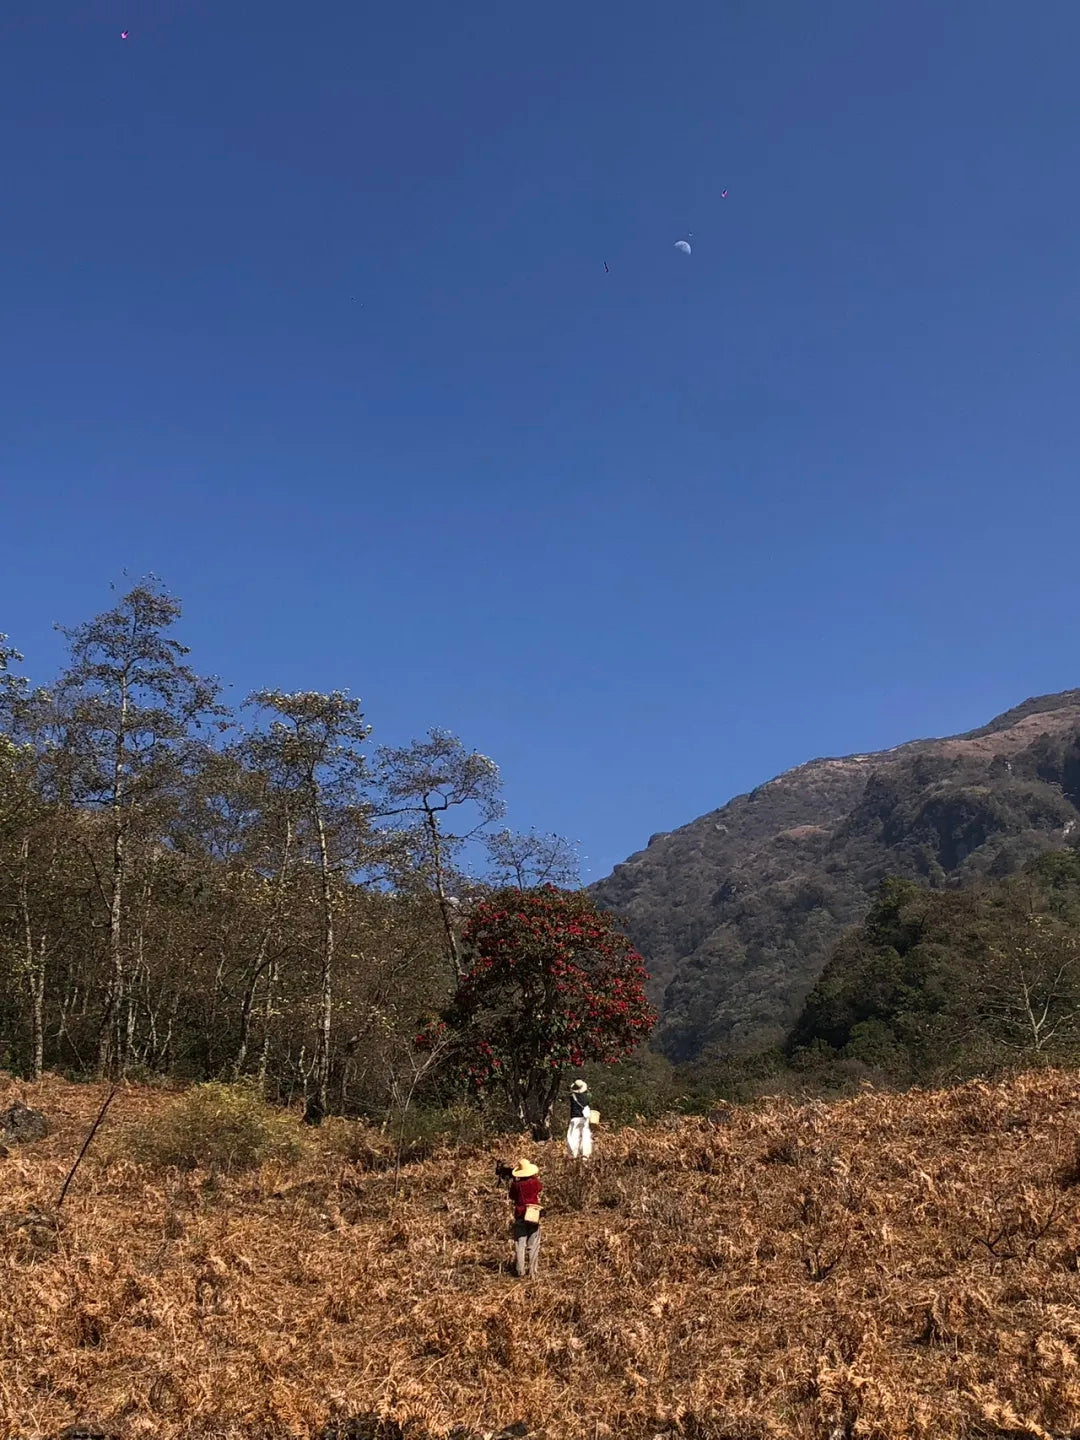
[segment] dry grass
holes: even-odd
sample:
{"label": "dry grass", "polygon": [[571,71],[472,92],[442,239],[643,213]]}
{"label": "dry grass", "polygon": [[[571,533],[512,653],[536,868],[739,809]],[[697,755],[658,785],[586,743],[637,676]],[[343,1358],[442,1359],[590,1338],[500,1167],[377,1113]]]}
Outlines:
{"label": "dry grass", "polygon": [[774,1101],[717,1117],[601,1136],[599,1160],[581,1184],[554,1144],[543,1161],[548,1203],[541,1279],[521,1284],[505,1273],[507,1203],[492,1174],[493,1156],[473,1149],[406,1168],[398,1196],[393,1175],[343,1162],[340,1143],[317,1147],[302,1161],[208,1183],[202,1174],[161,1174],[123,1157],[124,1133],[146,1125],[170,1097],[136,1089],[119,1095],[107,1126],[113,1151],[89,1157],[68,1198],[59,1230],[43,1221],[103,1093],[54,1081],[17,1089],[57,1122],[50,1138],[0,1161],[0,1435],[42,1440],[81,1420],[122,1438],[375,1435],[346,1417],[385,1416],[384,1436],[492,1432],[513,1423],[556,1440],[643,1439],[666,1432],[698,1440],[1075,1435],[1080,1429],[1080,1189],[1075,1187],[1080,1098],[1073,1076],[1050,1073],[940,1093],[862,1097],[832,1106]]}

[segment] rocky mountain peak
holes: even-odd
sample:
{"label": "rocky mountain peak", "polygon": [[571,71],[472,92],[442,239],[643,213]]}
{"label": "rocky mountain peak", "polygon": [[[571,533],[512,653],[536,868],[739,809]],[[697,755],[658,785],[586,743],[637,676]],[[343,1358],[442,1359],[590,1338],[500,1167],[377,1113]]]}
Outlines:
{"label": "rocky mountain peak", "polygon": [[661,1013],[656,1042],[673,1058],[689,1058],[704,1049],[737,1050],[783,1039],[841,932],[861,920],[882,878],[893,873],[936,886],[957,886],[1016,869],[1035,854],[1080,839],[1080,689],[1029,699],[977,729],[954,737],[912,741],[885,751],[810,760],[676,830],[658,834],[593,888],[600,902],[618,913],[649,964]]}

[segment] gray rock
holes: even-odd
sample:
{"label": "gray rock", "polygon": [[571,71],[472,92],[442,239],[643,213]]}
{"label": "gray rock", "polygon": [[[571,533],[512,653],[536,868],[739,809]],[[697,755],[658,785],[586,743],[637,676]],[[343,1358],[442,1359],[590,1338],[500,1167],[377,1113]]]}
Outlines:
{"label": "gray rock", "polygon": [[17,1100],[4,1111],[0,1111],[0,1145],[22,1144],[44,1139],[49,1133],[49,1123],[44,1115]]}

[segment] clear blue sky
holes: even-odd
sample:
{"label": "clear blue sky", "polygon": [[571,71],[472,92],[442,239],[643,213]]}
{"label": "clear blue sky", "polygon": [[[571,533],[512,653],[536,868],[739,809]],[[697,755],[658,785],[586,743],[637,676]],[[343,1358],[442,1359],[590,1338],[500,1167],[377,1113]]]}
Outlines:
{"label": "clear blue sky", "polygon": [[[689,0],[682,4],[288,4],[270,0],[5,0],[0,22],[0,619],[43,679],[61,656],[51,621],[77,622],[104,607],[119,573],[157,572],[182,599],[194,661],[235,687],[352,688],[386,743],[446,725],[502,765],[513,819],[581,839],[591,879],[646,841],[802,760],[973,726],[1030,694],[1077,685],[1080,380],[1080,4],[991,0]],[[689,260],[672,246],[692,231]]]}

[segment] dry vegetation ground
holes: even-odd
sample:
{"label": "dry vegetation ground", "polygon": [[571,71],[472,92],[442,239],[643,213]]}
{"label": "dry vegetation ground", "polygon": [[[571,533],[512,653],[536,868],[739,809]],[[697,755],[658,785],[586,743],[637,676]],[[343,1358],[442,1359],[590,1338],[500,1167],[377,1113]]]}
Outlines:
{"label": "dry vegetation ground", "polygon": [[601,1136],[599,1160],[581,1184],[554,1144],[541,1154],[548,1199],[541,1279],[521,1284],[505,1273],[507,1200],[493,1179],[493,1155],[476,1150],[437,1156],[394,1177],[347,1161],[323,1138],[304,1161],[209,1183],[206,1174],[160,1175],[125,1158],[126,1134],[171,1102],[158,1092],[123,1091],[66,1201],[59,1229],[43,1221],[104,1093],[93,1087],[0,1085],[0,1106],[18,1092],[55,1120],[55,1134],[0,1161],[0,1435],[41,1440],[82,1421],[120,1438],[475,1435],[507,1427],[560,1440],[683,1435],[701,1440],[872,1437],[1062,1436],[1080,1434],[1080,1188],[1074,1188],[1080,1097],[1074,1076],[1051,1073],[939,1093],[871,1094],[835,1105],[764,1102],[714,1123],[697,1119]]}

